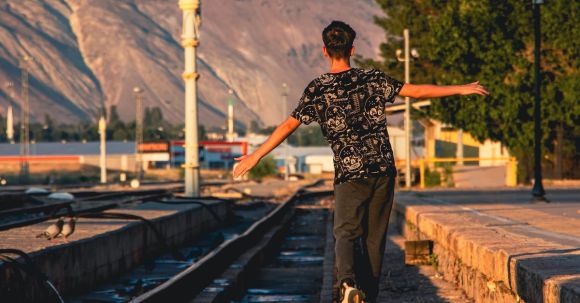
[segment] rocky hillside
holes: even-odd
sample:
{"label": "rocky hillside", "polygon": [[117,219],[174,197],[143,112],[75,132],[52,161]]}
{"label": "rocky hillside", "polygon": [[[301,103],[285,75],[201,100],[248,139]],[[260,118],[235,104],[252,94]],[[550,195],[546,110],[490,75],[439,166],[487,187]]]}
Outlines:
{"label": "rocky hillside", "polygon": [[[145,88],[144,101],[146,106],[158,106],[163,109],[165,117],[172,121],[183,121],[183,100],[184,88],[181,76],[183,68],[183,51],[180,45],[181,23],[182,15],[175,0],[0,0],[0,106],[3,111],[10,102],[19,103],[20,79],[19,58],[27,54],[35,59],[30,65],[30,98],[32,119],[43,121],[45,113],[63,122],[94,120],[103,106],[117,105],[123,118],[129,120],[134,116],[133,86]],[[252,119],[271,126],[282,120],[280,91],[283,81],[290,86],[289,111],[294,107],[304,87],[312,78],[326,70],[327,64],[321,54],[321,30],[333,19],[343,20],[352,25],[359,34],[356,43],[357,51],[367,56],[377,56],[379,43],[385,38],[382,30],[373,24],[373,15],[380,15],[381,11],[372,0],[204,0],[202,8],[203,20],[198,64],[201,75],[199,82],[200,121],[208,127],[224,126],[228,92],[231,88],[236,94],[236,123],[240,126],[248,125]],[[11,81],[17,83],[14,91],[8,90],[6,84]]]}

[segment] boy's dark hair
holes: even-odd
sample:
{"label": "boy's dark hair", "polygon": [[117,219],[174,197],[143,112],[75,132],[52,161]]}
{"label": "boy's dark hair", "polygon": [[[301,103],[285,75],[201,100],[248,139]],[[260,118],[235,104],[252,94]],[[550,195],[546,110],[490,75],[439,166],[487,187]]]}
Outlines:
{"label": "boy's dark hair", "polygon": [[347,24],[341,21],[331,21],[333,22],[323,30],[322,35],[323,41],[328,53],[332,58],[337,59],[345,59],[350,56],[350,52],[352,48],[354,40],[356,36],[356,32]]}

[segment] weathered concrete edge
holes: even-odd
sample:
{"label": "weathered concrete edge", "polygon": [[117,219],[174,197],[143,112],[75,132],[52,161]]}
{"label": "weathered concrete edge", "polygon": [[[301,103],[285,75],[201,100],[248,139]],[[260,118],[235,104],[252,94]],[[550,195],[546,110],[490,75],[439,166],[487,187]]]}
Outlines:
{"label": "weathered concrete edge", "polygon": [[327,219],[325,241],[325,251],[323,265],[323,281],[320,294],[320,303],[333,303],[333,295],[335,274],[334,239],[333,230],[333,226],[334,212],[329,211]]}
{"label": "weathered concrete edge", "polygon": [[[147,257],[158,254],[163,249],[155,236],[143,222],[138,221],[129,223],[117,229],[109,231],[87,238],[33,252],[29,254],[42,272],[46,274],[62,295],[69,296],[85,292],[95,285],[138,265]],[[204,207],[195,205],[189,208],[155,218],[150,220],[164,237],[168,245],[183,245],[192,240],[200,234],[215,227],[219,224]],[[224,221],[231,211],[228,203],[211,201],[207,205]],[[115,212],[122,212],[124,209],[116,209]],[[181,221],[181,224],[170,224],[177,221]]]}
{"label": "weathered concrete edge", "polygon": [[[501,248],[491,248],[483,246],[463,235],[461,230],[442,225],[417,211],[413,207],[401,202],[395,202],[396,224],[403,235],[408,239],[429,239],[435,241],[434,253],[437,257],[439,270],[443,272],[445,278],[461,286],[468,295],[480,302],[554,302],[573,303],[580,302],[580,290],[554,279],[546,279],[539,273],[519,262],[521,259],[511,255]],[[458,250],[458,247],[468,248],[469,252]],[[488,270],[491,268],[496,268],[495,272]],[[487,261],[491,264],[483,264]]]}

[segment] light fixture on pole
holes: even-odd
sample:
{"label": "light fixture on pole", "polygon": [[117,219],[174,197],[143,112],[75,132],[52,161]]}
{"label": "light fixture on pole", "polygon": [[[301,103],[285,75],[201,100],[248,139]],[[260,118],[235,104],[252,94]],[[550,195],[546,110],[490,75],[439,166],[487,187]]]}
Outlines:
{"label": "light fixture on pole", "polygon": [[534,164],[534,183],[532,191],[533,198],[532,202],[549,202],[545,197],[545,191],[542,182],[541,157],[542,134],[541,123],[541,74],[540,70],[541,54],[541,22],[540,5],[545,2],[542,0],[532,0],[533,4],[534,28],[534,72],[535,76],[534,87]]}
{"label": "light fixture on pole", "polygon": [[[405,185],[406,189],[411,187],[411,145],[412,135],[411,112],[411,102],[409,97],[405,97],[405,114],[404,118],[405,136]],[[409,29],[404,29],[403,35],[404,37],[404,58],[401,58],[402,51],[399,48],[396,52],[396,56],[398,61],[405,63],[405,83],[410,83],[410,64],[411,56],[418,59],[419,55],[416,49],[410,50],[409,33]]]}
{"label": "light fixture on pole", "polygon": [[199,76],[196,69],[196,49],[199,44],[199,31],[201,23],[200,0],[179,0],[179,6],[183,13],[183,20],[182,39],[181,43],[184,48],[185,71],[182,75],[185,83],[185,162],[184,166],[185,170],[185,197],[196,197],[200,196],[199,163],[198,121],[197,102],[197,80]]}

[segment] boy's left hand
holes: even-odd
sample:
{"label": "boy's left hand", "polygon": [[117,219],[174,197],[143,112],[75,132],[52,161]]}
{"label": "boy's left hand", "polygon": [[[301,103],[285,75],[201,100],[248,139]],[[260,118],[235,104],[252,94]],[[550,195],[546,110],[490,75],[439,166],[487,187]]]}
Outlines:
{"label": "boy's left hand", "polygon": [[461,86],[460,93],[462,95],[467,95],[476,94],[480,95],[485,96],[489,95],[489,92],[481,85],[480,85],[479,81],[477,81],[472,83],[466,84]]}
{"label": "boy's left hand", "polygon": [[250,154],[248,155],[244,155],[233,159],[240,161],[236,167],[235,168],[233,174],[234,179],[242,176],[251,169],[258,163],[260,159],[256,156],[254,154]]}

